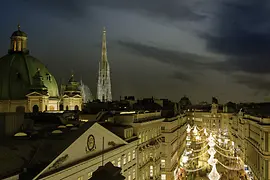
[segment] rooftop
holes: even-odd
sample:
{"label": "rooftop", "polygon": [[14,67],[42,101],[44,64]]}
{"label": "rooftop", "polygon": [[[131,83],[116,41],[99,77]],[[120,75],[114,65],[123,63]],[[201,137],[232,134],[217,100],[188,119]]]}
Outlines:
{"label": "rooftop", "polygon": [[[76,128],[73,126],[64,125],[60,123],[51,124],[45,128],[40,128],[35,127],[33,131],[27,132],[28,136],[20,137],[14,137],[6,138],[6,140],[0,144],[0,161],[5,162],[5,166],[0,166],[0,179],[22,172],[25,169],[30,169],[24,174],[30,179],[33,177],[43,169],[73,142],[78,138],[88,129],[95,123],[78,124]],[[58,133],[53,133],[53,131],[56,132]],[[47,150],[50,149],[50,151]]]}

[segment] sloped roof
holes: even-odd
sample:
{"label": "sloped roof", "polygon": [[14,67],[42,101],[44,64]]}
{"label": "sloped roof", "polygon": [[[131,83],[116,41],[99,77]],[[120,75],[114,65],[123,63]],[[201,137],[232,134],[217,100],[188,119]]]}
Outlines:
{"label": "sloped roof", "polygon": [[31,179],[47,166],[71,144],[83,134],[87,130],[96,122],[90,122],[84,124],[75,131],[67,130],[62,134],[53,135],[53,134],[48,136],[44,135],[43,137],[28,139],[17,139],[11,138],[6,141],[0,145],[0,161],[6,165],[0,167],[0,179],[11,176],[11,175],[22,172],[25,167],[29,170],[23,174],[22,179]]}

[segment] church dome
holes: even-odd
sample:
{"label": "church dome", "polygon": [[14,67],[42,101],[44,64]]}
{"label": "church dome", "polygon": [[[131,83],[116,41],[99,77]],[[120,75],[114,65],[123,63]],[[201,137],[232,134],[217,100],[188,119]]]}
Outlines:
{"label": "church dome", "polygon": [[[59,97],[58,87],[57,83],[55,79],[48,70],[45,65],[36,58],[30,55],[26,47],[26,42],[25,33],[17,31],[15,33],[14,31],[15,35],[11,37],[11,45],[8,54],[0,58],[0,100],[17,100],[26,99],[26,95],[33,91],[33,87],[35,86],[35,76],[38,70],[40,78],[43,82],[42,83],[47,90],[50,97]],[[13,37],[17,34],[17,39]],[[17,42],[19,38],[20,42]]]}
{"label": "church dome", "polygon": [[20,25],[18,25],[18,30],[12,33],[12,36],[16,36],[27,37],[27,34],[24,32],[20,30]]}

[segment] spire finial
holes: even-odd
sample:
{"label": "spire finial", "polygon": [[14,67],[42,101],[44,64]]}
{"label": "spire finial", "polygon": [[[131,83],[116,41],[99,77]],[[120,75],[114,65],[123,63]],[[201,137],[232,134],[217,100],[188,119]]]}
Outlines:
{"label": "spire finial", "polygon": [[20,31],[20,24],[18,24],[17,27],[18,27],[18,31]]}
{"label": "spire finial", "polygon": [[106,33],[106,27],[104,25],[103,29],[103,33]]}

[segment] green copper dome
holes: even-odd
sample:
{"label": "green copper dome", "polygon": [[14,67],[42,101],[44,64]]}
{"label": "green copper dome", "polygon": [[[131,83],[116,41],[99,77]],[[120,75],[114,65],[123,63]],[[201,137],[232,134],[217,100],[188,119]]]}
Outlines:
{"label": "green copper dome", "polygon": [[0,100],[16,100],[27,99],[26,95],[34,91],[38,92],[45,95],[47,94],[51,97],[59,97],[58,86],[56,81],[54,77],[50,73],[46,67],[37,59],[32,56],[30,56],[27,47],[27,37],[26,33],[22,32],[18,24],[18,30],[13,33],[11,37],[10,48],[7,55],[1,58],[0,59]]}
{"label": "green copper dome", "polygon": [[20,30],[20,25],[18,25],[18,30],[12,33],[12,38],[14,36],[27,37],[27,34],[24,32]]}
{"label": "green copper dome", "polygon": [[38,70],[42,77],[44,86],[47,87],[48,93],[51,97],[59,97],[58,87],[57,83],[55,79],[50,73],[46,67],[37,59],[33,57],[26,53],[20,52],[14,52],[0,58],[0,100],[15,100],[26,99],[26,95],[31,92],[34,85],[34,77]]}

